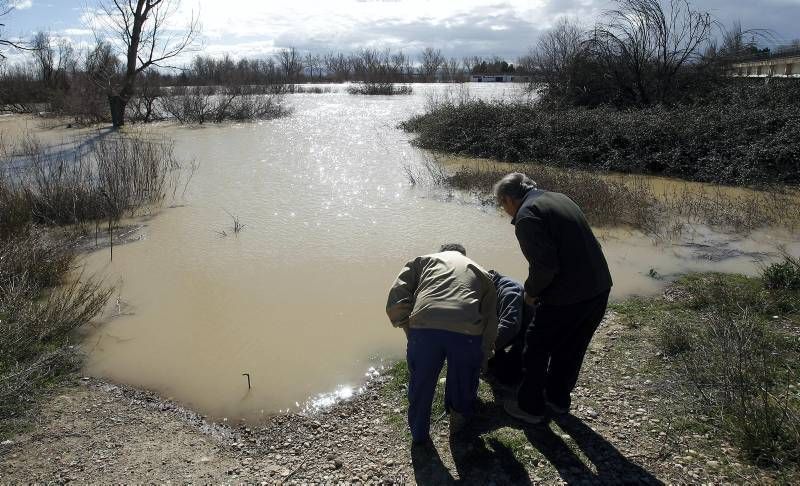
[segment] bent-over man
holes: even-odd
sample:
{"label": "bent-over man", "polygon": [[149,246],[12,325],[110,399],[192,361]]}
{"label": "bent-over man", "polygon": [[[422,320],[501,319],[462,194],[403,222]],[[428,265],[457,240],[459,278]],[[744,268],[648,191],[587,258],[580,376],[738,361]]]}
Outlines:
{"label": "bent-over man", "polygon": [[496,288],[497,298],[498,333],[495,341],[494,356],[488,363],[489,376],[496,382],[507,387],[517,385],[522,377],[522,358],[525,342],[525,333],[535,314],[535,309],[524,302],[524,289],[522,284],[511,278],[503,275],[491,269],[489,273]]}
{"label": "bent-over man", "polygon": [[442,245],[440,252],[417,257],[406,264],[390,289],[386,310],[392,324],[405,330],[408,338],[407,359],[410,375],[408,394],[409,401],[408,420],[414,445],[429,442],[430,417],[434,393],[443,364],[447,361],[445,404],[450,414],[451,433],[457,431],[472,413],[477,396],[480,370],[491,355],[497,329],[495,288],[487,272],[467,257],[464,247],[458,244]]}

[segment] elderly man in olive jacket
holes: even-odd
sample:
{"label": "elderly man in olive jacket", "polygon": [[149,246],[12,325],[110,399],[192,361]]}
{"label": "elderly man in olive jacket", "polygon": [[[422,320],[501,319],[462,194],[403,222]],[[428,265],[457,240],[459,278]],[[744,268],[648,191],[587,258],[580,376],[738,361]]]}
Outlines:
{"label": "elderly man in olive jacket", "polygon": [[477,398],[480,371],[490,357],[497,332],[496,291],[489,274],[475,262],[466,257],[466,250],[459,244],[443,245],[440,252],[417,257],[406,263],[390,289],[386,310],[392,324],[405,330],[408,336],[407,359],[410,375],[408,394],[409,402],[408,419],[414,444],[428,444],[432,402],[439,375],[446,359],[448,365],[445,392],[445,404],[450,416],[451,433],[459,430],[472,412]]}
{"label": "elderly man in olive jacket", "polygon": [[612,283],[610,273],[600,245],[580,209],[570,198],[562,194],[537,189],[533,181],[520,172],[507,175],[495,185],[496,200],[512,218],[516,236],[522,252],[529,264],[528,275],[524,285],[526,302],[537,305],[536,316],[526,335],[526,346],[523,354],[524,376],[516,401],[506,402],[506,409],[509,414],[530,423],[542,422],[547,411],[558,414],[568,412],[571,402],[571,393],[575,386],[586,351],[593,335],[604,316]]}

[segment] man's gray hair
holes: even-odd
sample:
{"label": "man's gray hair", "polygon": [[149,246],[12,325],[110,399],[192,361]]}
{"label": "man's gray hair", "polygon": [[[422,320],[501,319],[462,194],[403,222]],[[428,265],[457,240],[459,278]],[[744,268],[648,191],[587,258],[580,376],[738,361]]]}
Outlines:
{"label": "man's gray hair", "polygon": [[440,252],[449,251],[456,251],[460,253],[466,257],[466,249],[462,244],[458,243],[446,243],[440,246]]}
{"label": "man's gray hair", "polygon": [[531,179],[522,173],[514,172],[506,175],[495,184],[493,190],[498,203],[502,201],[505,197],[509,197],[515,200],[523,199],[528,190],[537,188],[536,182]]}

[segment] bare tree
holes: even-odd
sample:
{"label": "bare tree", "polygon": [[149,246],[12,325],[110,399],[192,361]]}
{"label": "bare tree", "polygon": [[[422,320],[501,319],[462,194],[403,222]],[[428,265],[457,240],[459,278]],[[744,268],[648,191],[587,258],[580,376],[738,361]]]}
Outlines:
{"label": "bare tree", "polygon": [[391,54],[389,62],[390,62],[390,68],[393,76],[399,81],[403,81],[411,68],[411,63],[409,58],[401,50],[396,53]]}
{"label": "bare tree", "polygon": [[459,59],[453,57],[445,61],[442,66],[444,74],[447,80],[451,82],[462,81],[463,79],[463,73],[461,69],[461,63]]}
{"label": "bare tree", "polygon": [[536,50],[531,49],[528,54],[518,57],[516,64],[517,68],[517,72],[529,74],[534,71]]}
{"label": "bare tree", "polygon": [[180,6],[180,0],[100,0],[102,33],[96,31],[96,37],[100,38],[102,34],[110,35],[114,42],[115,50],[122,54],[125,60],[125,70],[119,81],[108,84],[108,96],[114,128],[125,124],[125,107],[134,94],[137,77],[144,71],[152,66],[160,67],[165,62],[192,48],[200,30],[199,19],[193,13],[184,28],[178,34],[168,28],[168,21],[177,14]]}
{"label": "bare tree", "polygon": [[45,86],[51,87],[54,79],[55,61],[55,50],[49,33],[43,31],[35,34],[31,42],[32,53],[39,72],[40,79]]}
{"label": "bare tree", "polygon": [[283,73],[287,81],[296,81],[297,78],[302,71],[303,65],[299,53],[296,48],[291,47],[280,50],[276,55],[278,64],[280,65]]}
{"label": "bare tree", "polygon": [[[585,51],[586,36],[583,29],[577,23],[565,18],[558,22],[555,27],[540,38],[535,49],[531,51],[526,62],[530,63],[529,69],[534,75],[534,82],[543,82],[553,89],[560,87],[566,88],[571,84],[570,80],[577,63]],[[560,95],[566,94],[561,91]]]}
{"label": "bare tree", "polygon": [[427,47],[422,52],[420,56],[420,65],[422,73],[426,80],[430,80],[434,79],[437,73],[445,61],[445,59],[440,50]]}
{"label": "bare tree", "polygon": [[94,81],[108,92],[114,89],[115,80],[121,73],[121,63],[115,54],[112,46],[105,42],[100,41],[96,45],[86,56],[85,67],[85,71]]}
{"label": "bare tree", "polygon": [[722,43],[716,54],[727,61],[731,62],[746,57],[751,56],[758,51],[758,44],[757,40],[763,39],[768,34],[760,30],[743,30],[741,22],[735,21],[730,28],[723,31],[722,36]]}
{"label": "bare tree", "polygon": [[[31,48],[20,42],[15,42],[7,38],[2,30],[6,26],[5,23],[0,23],[0,59],[5,59],[6,57],[2,49],[8,47],[25,50],[31,50]],[[15,3],[11,2],[8,0],[0,0],[0,19],[4,18],[12,12],[16,8]]]}
{"label": "bare tree", "polygon": [[342,53],[329,53],[324,56],[323,61],[326,71],[329,77],[331,76],[338,81],[344,81],[348,77],[351,70],[351,66],[349,57]]}
{"label": "bare tree", "polygon": [[681,69],[702,57],[704,49],[709,43],[714,23],[709,13],[694,10],[687,0],[669,0],[665,8],[657,0],[616,0],[618,7],[605,13],[605,22],[596,27],[591,44],[596,56],[618,83],[624,96],[633,97],[636,103],[646,104],[667,99],[675,88],[675,79]]}
{"label": "bare tree", "polygon": [[322,59],[318,54],[314,54],[310,52],[305,56],[303,61],[305,65],[309,70],[310,76],[313,80],[315,68],[317,71],[319,76],[321,76]]}
{"label": "bare tree", "polygon": [[462,63],[465,69],[468,74],[474,74],[475,70],[482,62],[482,58],[478,56],[466,56],[462,58]]}
{"label": "bare tree", "polygon": [[75,49],[69,40],[65,39],[60,39],[57,44],[57,70],[59,73],[70,74],[74,74],[78,68],[78,60]]}

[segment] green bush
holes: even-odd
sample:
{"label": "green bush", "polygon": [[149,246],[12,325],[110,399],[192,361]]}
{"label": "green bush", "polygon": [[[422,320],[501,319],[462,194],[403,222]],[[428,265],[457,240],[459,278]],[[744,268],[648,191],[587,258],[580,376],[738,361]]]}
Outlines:
{"label": "green bush", "polygon": [[762,273],[762,279],[766,288],[773,290],[800,290],[800,259],[794,258],[786,254],[782,262],[774,263],[766,267]]}
{"label": "green bush", "polygon": [[[680,395],[690,410],[701,411],[718,428],[737,443],[743,452],[759,465],[775,467],[800,464],[800,397],[793,388],[800,378],[794,366],[800,356],[800,345],[793,334],[800,323],[800,292],[765,290],[761,280],[737,275],[704,274],[685,277],[676,284],[675,300],[655,302],[649,311],[656,315],[654,328],[656,345],[675,366],[675,378],[683,391]],[[776,321],[773,314],[782,306],[793,310]]]}
{"label": "green bush", "polygon": [[458,103],[444,102],[402,124],[403,129],[417,133],[415,143],[424,148],[448,153],[496,159],[509,162],[536,162],[568,168],[582,168],[661,175],[697,181],[744,185],[762,185],[774,183],[800,184],[800,120],[797,116],[800,100],[796,84],[772,83],[768,85],[732,85],[716,93],[715,97],[695,105],[662,106],[625,110],[604,106],[591,109],[574,107],[560,108],[538,103],[469,100]]}

